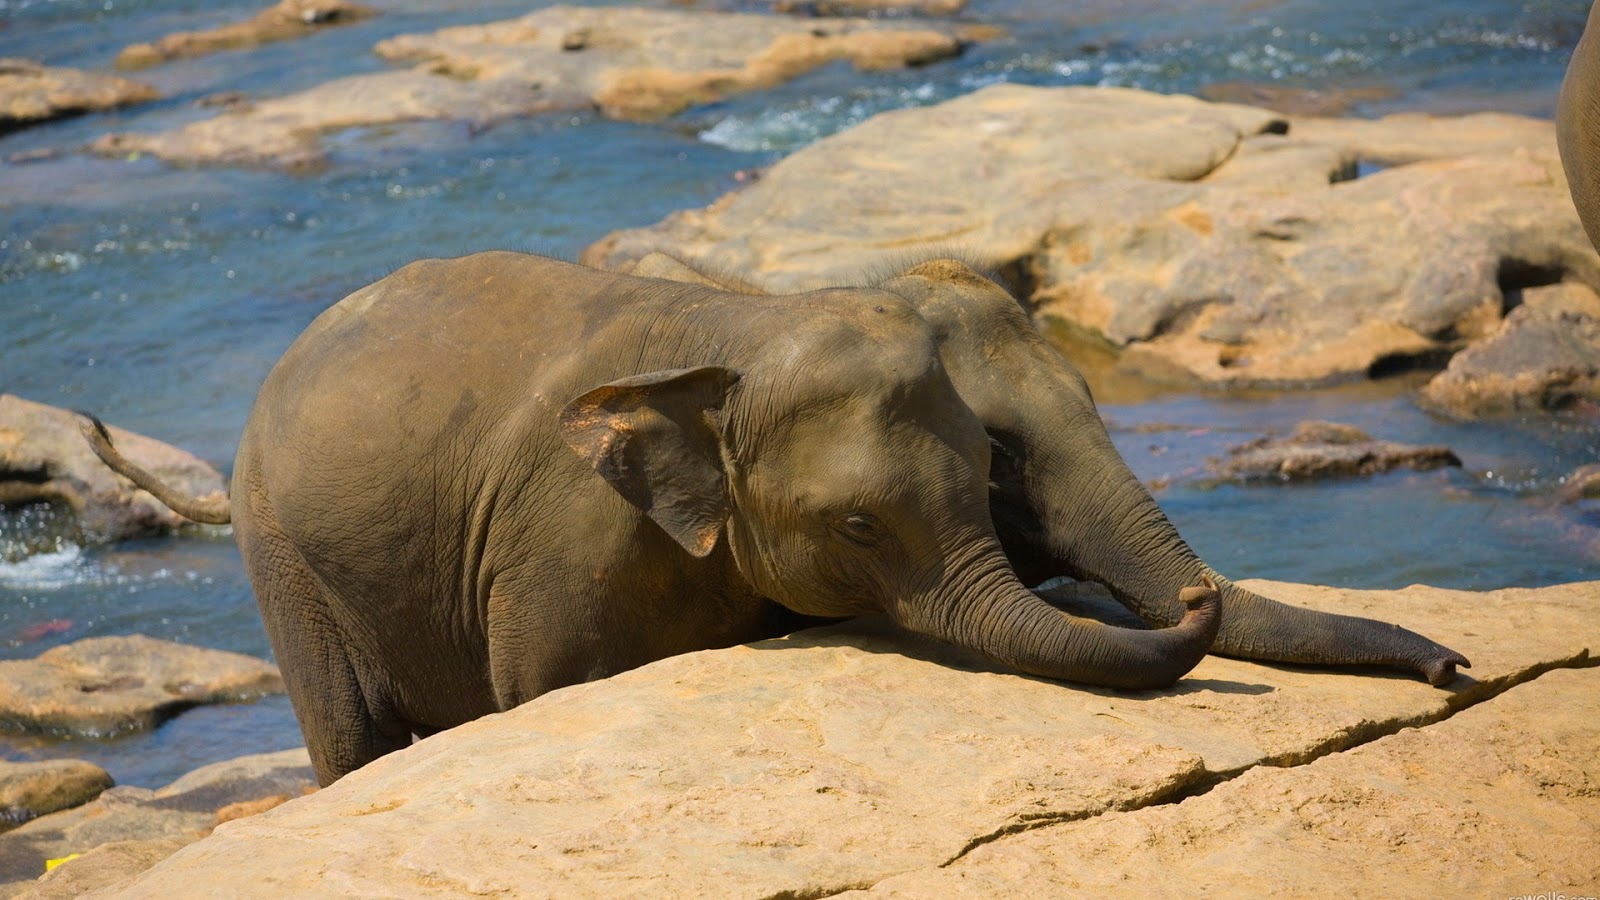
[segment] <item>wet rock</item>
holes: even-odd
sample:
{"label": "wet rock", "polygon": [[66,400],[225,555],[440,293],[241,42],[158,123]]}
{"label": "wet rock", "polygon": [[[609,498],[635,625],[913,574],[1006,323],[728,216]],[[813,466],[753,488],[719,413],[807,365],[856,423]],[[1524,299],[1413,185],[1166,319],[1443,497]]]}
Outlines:
{"label": "wet rock", "polygon": [[1453,356],[1447,369],[1427,383],[1419,396],[1427,407],[1460,418],[1474,418],[1519,412],[1564,409],[1581,400],[1600,401],[1600,296],[1584,284],[1567,283],[1527,289],[1520,305],[1510,311],[1491,335]]}
{"label": "wet rock", "polygon": [[1600,881],[1600,767],[1600,671],[1558,670],[1435,725],[1403,731],[1294,769],[1259,767],[1197,798],[1028,831],[986,844],[945,868],[930,867],[884,881],[849,897],[1029,896],[1119,894],[1128,890],[1127,873],[1137,872],[1140,896],[1184,898],[1215,893],[1226,896],[1331,896],[1354,885],[1381,885],[1383,892],[1419,896],[1578,896]]}
{"label": "wet rock", "polygon": [[[1479,594],[1415,587],[1400,591],[1355,591],[1254,582],[1250,589],[1316,608],[1384,617],[1443,640],[1474,659],[1473,674],[1442,690],[1408,678],[1259,665],[1211,656],[1171,690],[1134,693],[1089,689],[1014,675],[955,648],[861,621],[737,648],[674,657],[607,679],[549,693],[506,713],[477,720],[388,755],[314,795],[218,830],[118,889],[121,897],[164,897],[195,883],[234,897],[328,894],[423,897],[539,891],[557,895],[650,895],[826,896],[909,872],[932,870],[1010,833],[1164,803],[1258,765],[1296,766],[1412,725],[1422,728],[1552,667],[1586,665],[1600,635],[1594,604],[1600,582]],[[1582,737],[1572,755],[1540,760],[1550,777],[1600,779],[1599,757]],[[1473,853],[1498,856],[1523,847],[1524,829],[1500,836],[1485,828]],[[1359,845],[1370,867],[1404,851],[1372,841]],[[1101,859],[1095,877],[1121,877],[1129,868]]]}
{"label": "wet rock", "polygon": [[1265,437],[1231,448],[1228,457],[1211,461],[1211,472],[1224,480],[1249,481],[1288,481],[1335,477],[1366,476],[1403,468],[1425,471],[1446,466],[1462,466],[1461,461],[1448,447],[1411,445],[1378,440],[1361,430],[1347,424],[1311,421],[1302,423],[1286,438]]}
{"label": "wet rock", "polygon": [[1558,494],[1559,502],[1571,504],[1591,499],[1600,499],[1600,463],[1581,466],[1565,478]]}
{"label": "wet rock", "polygon": [[1390,99],[1398,94],[1392,87],[1380,86],[1341,88],[1302,88],[1273,83],[1236,81],[1208,83],[1200,88],[1197,95],[1208,100],[1253,105],[1294,116],[1345,116],[1356,105]]}
{"label": "wet rock", "polygon": [[346,128],[428,119],[464,120],[475,124],[557,110],[598,108],[605,116],[654,121],[696,104],[775,85],[819,66],[845,60],[864,70],[927,64],[959,54],[965,39],[958,28],[928,24],[912,27],[862,19],[810,20],[776,16],[619,7],[589,8],[555,6],[516,19],[390,38],[376,45],[378,55],[412,69],[347,77],[163,133],[106,135],[94,147],[104,153],[148,152],[172,161],[298,166],[321,161],[320,134]]}
{"label": "wet rock", "polygon": [[201,31],[182,32],[166,36],[155,42],[130,45],[119,53],[115,62],[121,68],[140,68],[179,58],[199,56],[225,50],[246,48],[266,43],[302,37],[329,26],[347,24],[370,17],[375,11],[368,7],[345,0],[281,0],[276,5],[259,13],[250,20]]}
{"label": "wet rock", "polygon": [[[1449,354],[1497,329],[1511,291],[1563,279],[1600,285],[1600,255],[1589,245],[1566,191],[1550,123],[1508,116],[1392,117],[1371,122],[1286,118],[1264,109],[1121,89],[1001,85],[930,107],[886,113],[788,156],[758,181],[703,209],[678,212],[652,227],[614,232],[584,251],[584,262],[614,269],[658,251],[779,293],[858,282],[867,273],[895,270],[909,259],[953,253],[1010,277],[1042,325],[1056,321],[1122,348],[1121,366],[1163,380],[1188,384],[1291,387],[1371,377],[1418,365],[1442,365]],[[1392,166],[1355,179],[1363,162]]]}
{"label": "wet rock", "polygon": [[913,14],[933,16],[946,16],[958,14],[966,7],[966,0],[773,0],[773,10],[784,13],[830,16],[885,14]]}
{"label": "wet rock", "polygon": [[[35,820],[0,837],[0,896],[73,897],[135,875],[182,847],[206,835],[223,822],[242,817],[236,812],[247,805],[261,811],[316,790],[306,751],[302,748],[239,758],[199,768],[160,790],[131,787],[112,787],[91,803]],[[47,859],[61,859],[75,853],[80,854],[38,881]]]}
{"label": "wet rock", "polygon": [[[8,394],[0,394],[0,505],[9,506],[38,503],[65,503],[74,511],[84,538],[94,541],[114,541],[153,535],[192,525],[126,479],[110,470],[92,451],[80,430],[81,417],[73,412],[33,402]],[[110,426],[114,443],[128,458],[176,488],[196,496],[212,496],[223,491],[223,478],[214,468],[186,452],[141,435]]]}
{"label": "wet rock", "polygon": [[80,760],[62,759],[27,762],[0,761],[0,830],[7,829],[43,815],[74,807],[90,801],[112,785],[112,778],[99,766]]}
{"label": "wet rock", "polygon": [[153,87],[128,79],[68,68],[44,66],[28,60],[13,58],[0,58],[0,134],[29,125],[59,117],[106,110],[156,99],[160,95]]}
{"label": "wet rock", "polygon": [[68,735],[105,736],[151,728],[183,710],[200,705],[251,700],[284,691],[281,675],[271,663],[241,654],[189,646],[139,635],[90,638],[50,649],[34,659],[0,661],[0,730]]}

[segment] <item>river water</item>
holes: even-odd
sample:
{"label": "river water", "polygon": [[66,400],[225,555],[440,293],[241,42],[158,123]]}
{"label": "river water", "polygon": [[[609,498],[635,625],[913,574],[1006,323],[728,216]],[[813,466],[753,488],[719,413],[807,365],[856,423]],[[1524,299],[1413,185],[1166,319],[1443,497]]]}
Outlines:
{"label": "river water", "polygon": [[[327,305],[411,259],[502,247],[570,257],[612,229],[649,224],[678,208],[703,205],[736,186],[734,176],[888,108],[937,102],[996,82],[1123,85],[1188,92],[1214,81],[1262,81],[1302,87],[1383,89],[1354,112],[1507,110],[1546,117],[1588,5],[1580,0],[1410,2],[1406,0],[971,2],[968,16],[1006,26],[1011,34],[949,63],[905,72],[864,74],[833,66],[772,91],[698,108],[660,125],[622,124],[579,113],[508,122],[478,132],[456,122],[357,130],[332,138],[332,165],[311,174],[168,166],[151,159],[96,159],[75,150],[106,131],[164,129],[211,114],[195,101],[223,90],[268,96],[385,65],[368,51],[380,37],[519,15],[538,3],[393,0],[378,19],[295,41],[137,72],[167,99],[118,113],[67,120],[0,137],[0,159],[46,158],[0,165],[0,389],[48,404],[95,410],[112,422],[185,447],[227,469],[258,384],[293,337]],[[1563,475],[1600,457],[1600,410],[1468,426],[1435,419],[1413,405],[1416,376],[1314,392],[1194,395],[1113,377],[1082,350],[1118,444],[1142,478],[1175,480],[1156,495],[1195,548],[1230,577],[1268,577],[1355,587],[1397,587],[1416,582],[1476,589],[1600,578],[1600,512],[1551,502]],[[0,512],[0,658],[23,658],[83,637],[134,632],[270,657],[238,555],[227,535],[190,535],[103,547],[81,547],[50,509]],[[1450,444],[1466,463],[1462,469],[1313,485],[1219,486],[1186,477],[1228,446],[1311,417],[1353,423],[1392,440]],[[0,754],[12,759],[75,756],[104,764],[120,783],[157,786],[204,762],[298,745],[301,741],[285,699],[252,704],[191,711],[148,733],[97,741],[0,738]],[[249,17],[256,5],[192,0],[0,0],[0,55],[102,69],[125,44]]]}

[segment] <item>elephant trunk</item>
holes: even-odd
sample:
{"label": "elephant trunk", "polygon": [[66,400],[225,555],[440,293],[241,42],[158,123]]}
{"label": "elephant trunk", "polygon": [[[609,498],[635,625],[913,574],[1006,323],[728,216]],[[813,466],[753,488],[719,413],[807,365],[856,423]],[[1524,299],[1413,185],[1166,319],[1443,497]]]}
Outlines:
{"label": "elephant trunk", "polygon": [[[1299,663],[1388,665],[1419,671],[1435,686],[1452,680],[1457,665],[1471,665],[1459,654],[1399,626],[1353,616],[1326,613],[1280,603],[1234,585],[1218,575],[1195,554],[1120,457],[1102,427],[1086,452],[1069,459],[1028,460],[1026,468],[1038,478],[1024,478],[1030,504],[1043,512],[1038,529],[1055,574],[1065,573],[1105,584],[1118,599],[1152,624],[1167,625],[1187,615],[1176,599],[1183,586],[1213,580],[1221,590],[1222,621],[1213,651],[1251,659]],[[1081,451],[1086,441],[1081,427],[1073,438]],[[1034,441],[1031,446],[1055,447],[1056,442]]]}
{"label": "elephant trunk", "polygon": [[1134,690],[1167,687],[1192,669],[1207,653],[1218,630],[1220,615],[1216,586],[1175,588],[1171,599],[1182,612],[1173,618],[1174,626],[1155,630],[1127,629],[1069,615],[1041,601],[1019,581],[1004,556],[998,549],[981,563],[968,569],[962,586],[940,602],[923,599],[890,610],[903,627],[966,647],[1030,674],[1093,685]]}

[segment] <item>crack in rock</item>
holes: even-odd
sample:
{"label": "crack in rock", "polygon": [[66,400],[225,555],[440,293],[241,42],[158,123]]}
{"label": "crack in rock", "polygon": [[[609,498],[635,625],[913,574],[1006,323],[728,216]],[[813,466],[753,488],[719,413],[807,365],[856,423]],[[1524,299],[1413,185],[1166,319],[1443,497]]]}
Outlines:
{"label": "crack in rock", "polygon": [[1109,812],[1124,812],[1176,803],[1200,796],[1256,767],[1295,768],[1332,754],[1344,752],[1413,727],[1425,727],[1448,719],[1465,710],[1498,697],[1517,686],[1533,681],[1552,670],[1600,667],[1600,659],[1585,648],[1571,657],[1537,664],[1499,678],[1478,682],[1452,695],[1442,710],[1415,716],[1363,722],[1342,730],[1308,750],[1269,756],[1251,764],[1221,771],[1202,770],[1197,778],[1180,782],[1165,790],[1093,811],[1036,814],[1019,817],[994,830],[975,837],[937,868],[949,868],[977,848],[1012,835],[1047,827],[1094,818]]}

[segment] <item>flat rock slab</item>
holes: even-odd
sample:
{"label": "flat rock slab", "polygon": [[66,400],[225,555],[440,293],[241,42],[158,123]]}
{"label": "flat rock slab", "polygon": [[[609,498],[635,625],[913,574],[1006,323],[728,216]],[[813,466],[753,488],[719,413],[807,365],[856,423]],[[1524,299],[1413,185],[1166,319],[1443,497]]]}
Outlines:
{"label": "flat rock slab", "polygon": [[[150,536],[191,524],[126,479],[110,470],[93,452],[79,429],[83,419],[76,413],[0,393],[0,505],[59,502],[68,505],[76,515],[82,538],[91,541],[111,541]],[[219,495],[225,487],[218,470],[188,453],[155,440],[115,427],[108,427],[115,445],[131,460],[179,490],[198,497]]]}
{"label": "flat rock slab", "polygon": [[50,649],[34,659],[0,661],[0,729],[36,733],[102,737],[151,728],[181,711],[198,705],[245,701],[284,691],[278,668],[266,661],[235,653],[189,646],[139,635],[90,638]]}
{"label": "flat rock slab", "polygon": [[1427,407],[1459,418],[1469,419],[1531,411],[1565,409],[1580,401],[1600,401],[1600,296],[1585,284],[1565,283],[1528,289],[1522,293],[1522,303],[1510,312],[1491,335],[1452,357],[1446,370],[1429,381],[1419,397]]}
{"label": "flat rock slab", "polygon": [[[305,749],[300,748],[234,759],[199,768],[160,790],[131,787],[112,787],[91,803],[35,820],[0,837],[0,896],[67,897],[80,896],[85,890],[124,880],[207,834],[220,823],[242,818],[241,811],[258,812],[315,790],[315,781]],[[46,860],[63,858],[81,853],[40,880]]]}
{"label": "flat rock slab", "polygon": [[249,20],[202,31],[181,32],[166,36],[155,42],[130,45],[118,54],[115,64],[124,68],[140,68],[179,58],[199,56],[224,50],[256,46],[261,44],[307,36],[326,27],[352,23],[375,14],[371,8],[344,0],[281,0],[277,4],[261,12]]}
{"label": "flat rock slab", "polygon": [[1211,460],[1211,472],[1217,478],[1233,481],[1289,481],[1374,475],[1402,467],[1422,471],[1448,466],[1460,467],[1463,461],[1447,447],[1435,445],[1412,445],[1380,440],[1353,426],[1339,423],[1308,421],[1299,424],[1291,435],[1281,438],[1265,437],[1231,448],[1227,457]]}
{"label": "flat rock slab", "polygon": [[1248,896],[1345,897],[1372,889],[1415,897],[1580,897],[1594,894],[1600,871],[1600,670],[1557,670],[1433,726],[1404,731],[1295,769],[1257,768],[1194,799],[1035,830],[980,847],[952,865],[902,875],[845,896],[894,897],[1120,895],[1134,888],[1141,897]]}
{"label": "flat rock slab", "polygon": [[[1263,109],[1125,89],[999,85],[931,107],[888,112],[788,156],[753,183],[701,210],[680,211],[652,227],[614,232],[584,251],[587,264],[624,270],[656,251],[777,293],[853,284],[927,255],[954,254],[1002,273],[1041,319],[1057,320],[1123,348],[1123,364],[1163,380],[1214,385],[1304,386],[1365,377],[1439,359],[1495,331],[1510,304],[1506,292],[1563,279],[1600,285],[1600,258],[1589,244],[1569,198],[1549,122],[1494,114],[1440,120],[1414,116],[1369,121],[1289,118]],[[1363,163],[1387,166],[1361,177]]]}
{"label": "flat rock slab", "polygon": [[377,54],[413,69],[345,77],[293,95],[235,107],[221,115],[161,134],[108,134],[94,145],[104,153],[148,152],[172,161],[300,166],[321,161],[320,135],[340,129],[426,119],[458,120],[482,124],[505,118],[561,110],[596,108],[605,115],[632,120],[658,120],[693,105],[772,86],[830,62],[847,61],[864,70],[919,65],[957,55],[974,30],[934,24],[912,26],[864,19],[800,19],[777,16],[619,7],[589,8],[553,6],[510,20],[391,38],[376,45]]}
{"label": "flat rock slab", "polygon": [[0,58],[0,133],[59,117],[109,109],[155,99],[160,95],[153,87],[125,78],[60,67],[49,67],[24,59]]}
{"label": "flat rock slab", "polygon": [[110,775],[97,765],[82,760],[57,759],[28,762],[0,761],[0,831],[43,815],[74,807],[92,800],[113,784]]}
{"label": "flat rock slab", "polygon": [[[786,639],[668,659],[603,681],[575,686],[425,740],[354,773],[316,794],[222,828],[117,890],[120,897],[164,897],[195,883],[232,896],[450,896],[538,891],[555,896],[821,896],[940,866],[1012,832],[1166,802],[1259,765],[1296,766],[1414,725],[1429,725],[1553,667],[1585,665],[1600,640],[1600,582],[1479,594],[1419,587],[1396,591],[1358,591],[1258,582],[1251,589],[1311,607],[1384,617],[1443,641],[1471,656],[1476,668],[1443,690],[1400,676],[1265,666],[1211,657],[1172,690],[1132,694],[1082,688],[1005,673],[956,649],[864,623],[799,633]],[[1592,778],[1600,773],[1591,753],[1573,758]]]}

